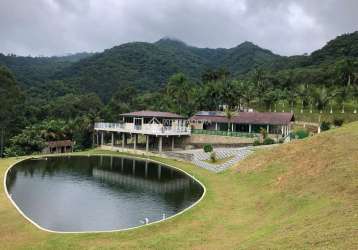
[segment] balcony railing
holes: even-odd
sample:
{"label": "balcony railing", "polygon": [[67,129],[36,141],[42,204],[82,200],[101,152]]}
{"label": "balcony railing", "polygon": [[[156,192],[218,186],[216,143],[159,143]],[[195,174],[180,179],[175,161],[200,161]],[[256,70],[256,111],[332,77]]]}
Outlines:
{"label": "balcony railing", "polygon": [[164,135],[177,134],[190,135],[191,131],[190,127],[172,125],[174,126],[165,126],[161,124],[148,124],[136,125],[132,123],[106,123],[100,122],[102,123],[95,123],[95,129],[98,130],[105,130],[122,132],[133,133],[153,134],[157,135],[164,134]]}
{"label": "balcony railing", "polygon": [[209,130],[196,129],[192,129],[192,134],[199,134],[212,135],[227,136],[238,137],[242,137],[255,138],[259,136],[259,134],[253,133],[238,132],[230,131]]}

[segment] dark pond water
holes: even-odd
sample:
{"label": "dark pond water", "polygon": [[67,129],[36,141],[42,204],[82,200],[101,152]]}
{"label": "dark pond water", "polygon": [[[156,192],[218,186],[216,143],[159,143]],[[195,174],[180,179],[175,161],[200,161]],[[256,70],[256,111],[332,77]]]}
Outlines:
{"label": "dark pond water", "polygon": [[8,173],[6,183],[9,194],[20,209],[31,219],[43,228],[56,231],[97,231],[123,229],[143,225],[146,217],[151,222],[163,219],[163,214],[167,217],[174,215],[193,204],[202,196],[203,190],[202,186],[183,172],[153,162],[106,156],[73,156],[69,157],[50,157],[45,160],[25,160],[14,166]]}

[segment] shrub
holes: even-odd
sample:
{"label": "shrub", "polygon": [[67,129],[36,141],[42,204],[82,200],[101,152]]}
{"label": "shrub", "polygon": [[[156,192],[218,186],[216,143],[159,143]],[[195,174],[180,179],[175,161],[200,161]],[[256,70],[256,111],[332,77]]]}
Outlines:
{"label": "shrub", "polygon": [[293,132],[293,138],[297,139],[301,139],[305,138],[309,136],[309,131],[306,129],[297,129],[297,130]]}
{"label": "shrub", "polygon": [[268,137],[264,139],[263,144],[266,145],[275,144],[275,140],[269,137]]}
{"label": "shrub", "polygon": [[253,146],[257,146],[261,145],[261,144],[259,140],[255,140],[253,143]]}
{"label": "shrub", "polygon": [[213,150],[213,146],[210,144],[205,144],[203,148],[204,152],[209,153],[207,152],[212,152]]}
{"label": "shrub", "polygon": [[212,162],[216,162],[217,158],[216,160],[216,153],[213,151],[212,153],[211,151],[210,158]]}
{"label": "shrub", "polygon": [[339,127],[343,125],[344,121],[344,120],[339,118],[335,118],[333,121],[334,126]]}
{"label": "shrub", "polygon": [[267,137],[267,130],[266,129],[261,127],[260,129],[260,133],[263,139],[266,139]]}
{"label": "shrub", "polygon": [[281,138],[277,141],[281,144],[284,143],[284,138]]}
{"label": "shrub", "polygon": [[326,131],[330,129],[330,124],[331,126],[330,122],[324,121],[323,120],[320,126],[321,130],[322,131]]}

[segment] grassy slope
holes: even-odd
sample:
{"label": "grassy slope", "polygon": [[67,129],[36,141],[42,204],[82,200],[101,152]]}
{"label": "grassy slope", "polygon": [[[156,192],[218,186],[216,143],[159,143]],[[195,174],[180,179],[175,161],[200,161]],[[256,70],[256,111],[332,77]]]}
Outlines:
{"label": "grassy slope", "polygon": [[[85,249],[144,248],[170,249],[177,248],[206,249],[250,249],[285,248],[358,249],[358,208],[357,191],[358,183],[358,123],[353,123],[342,128],[326,132],[309,139],[280,146],[267,151],[257,152],[234,168],[220,174],[215,174],[185,163],[169,160],[163,160],[186,170],[202,180],[208,190],[206,198],[196,207],[183,215],[168,221],[136,230],[122,233],[69,235],[53,234],[43,232],[37,229],[20,216],[7,199],[1,187],[0,200],[0,245],[5,248],[60,249]],[[0,174],[2,178],[6,169],[15,159],[0,160]]]}

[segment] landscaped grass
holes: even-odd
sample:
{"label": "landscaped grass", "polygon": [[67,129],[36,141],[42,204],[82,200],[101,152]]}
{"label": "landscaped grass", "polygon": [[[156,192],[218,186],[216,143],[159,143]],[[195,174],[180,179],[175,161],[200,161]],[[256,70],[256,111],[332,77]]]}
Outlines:
{"label": "landscaped grass", "polygon": [[[258,150],[238,165],[220,174],[216,174],[183,162],[157,158],[156,159],[183,169],[200,179],[207,188],[206,197],[195,207],[184,214],[167,221],[127,232],[92,234],[56,234],[44,232],[36,228],[22,217],[8,200],[2,186],[0,192],[0,249],[7,249],[139,249],[301,249],[358,249],[358,210],[358,123],[353,123],[342,128],[322,133],[311,138],[282,145],[266,150]],[[8,166],[17,160],[14,158],[0,160],[0,177],[2,178]],[[100,151],[90,151],[90,153],[103,153]]]}

